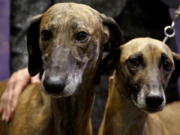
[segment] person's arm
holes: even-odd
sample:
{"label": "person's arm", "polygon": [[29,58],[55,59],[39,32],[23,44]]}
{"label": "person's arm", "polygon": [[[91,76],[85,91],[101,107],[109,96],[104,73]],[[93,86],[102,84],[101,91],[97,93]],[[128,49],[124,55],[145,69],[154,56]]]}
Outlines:
{"label": "person's arm", "polygon": [[12,74],[8,82],[7,87],[2,96],[0,100],[0,111],[2,114],[2,120],[7,121],[11,118],[12,114],[14,111],[18,101],[20,95],[24,88],[30,83],[36,83],[40,82],[39,77],[39,75],[33,76],[35,77],[30,77],[29,73],[27,68],[25,68],[17,71]]}
{"label": "person's arm", "polygon": [[11,43],[11,48],[10,52],[11,54],[10,69],[12,74],[8,82],[8,83],[7,87],[2,96],[0,99],[0,111],[2,114],[2,119],[6,121],[8,121],[13,114],[14,111],[18,101],[19,96],[22,92],[25,87],[30,83],[39,82],[39,78],[37,76],[31,78],[29,74],[27,69],[28,57],[26,41],[26,35],[28,27],[30,22],[30,18],[38,14],[43,12],[52,4],[52,0],[40,0],[36,1],[26,0],[18,0],[14,1],[11,1],[11,37],[10,35]]}

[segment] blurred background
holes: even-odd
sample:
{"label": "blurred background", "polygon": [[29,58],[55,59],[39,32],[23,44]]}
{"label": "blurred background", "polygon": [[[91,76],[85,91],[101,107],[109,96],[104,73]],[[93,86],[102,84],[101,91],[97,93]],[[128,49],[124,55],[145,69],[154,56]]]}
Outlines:
{"label": "blurred background", "polygon": [[[165,26],[170,25],[172,20],[174,17],[174,12],[180,4],[180,0],[117,0],[72,0],[70,1],[87,4],[100,11],[101,12],[113,17],[118,23],[123,31],[124,35],[126,41],[136,37],[147,37],[145,36],[156,38],[163,41],[164,35],[163,30]],[[27,29],[29,25],[29,21],[32,16],[42,13],[49,7],[55,3],[60,2],[68,2],[71,0],[11,0],[0,0],[0,80],[5,80],[9,78],[10,74],[22,68],[27,66],[26,34]],[[95,133],[102,116],[102,113],[106,97],[107,97],[107,80],[104,78],[102,78],[102,86],[97,87],[97,96],[95,104],[95,108],[103,108],[99,110],[94,108],[93,120],[95,122],[94,127]],[[180,53],[180,19],[176,21],[175,27],[176,31],[176,36],[168,41],[167,43],[173,51]],[[180,88],[180,80],[179,83],[171,85],[168,89],[168,101],[171,102],[179,99],[179,95],[178,84]]]}

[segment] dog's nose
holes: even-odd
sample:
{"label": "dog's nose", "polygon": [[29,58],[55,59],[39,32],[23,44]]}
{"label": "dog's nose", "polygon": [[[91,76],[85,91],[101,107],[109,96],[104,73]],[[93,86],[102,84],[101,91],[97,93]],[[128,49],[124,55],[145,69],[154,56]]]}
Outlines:
{"label": "dog's nose", "polygon": [[163,102],[163,98],[160,96],[150,96],[146,97],[146,104],[149,108],[153,109],[157,109],[161,106]]}
{"label": "dog's nose", "polygon": [[48,78],[49,79],[45,79],[43,82],[43,85],[45,89],[45,90],[47,93],[57,95],[55,94],[60,94],[63,90],[65,86],[65,83],[63,81],[59,80],[53,81],[52,79]]}

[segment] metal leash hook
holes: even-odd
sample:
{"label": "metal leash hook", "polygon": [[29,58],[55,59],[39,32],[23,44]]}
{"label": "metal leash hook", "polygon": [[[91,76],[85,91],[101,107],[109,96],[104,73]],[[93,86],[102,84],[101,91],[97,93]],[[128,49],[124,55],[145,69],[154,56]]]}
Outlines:
{"label": "metal leash hook", "polygon": [[175,31],[174,27],[175,23],[173,20],[171,25],[165,27],[164,30],[165,37],[163,41],[165,44],[166,42],[169,38],[170,38],[174,37],[176,32]]}
{"label": "metal leash hook", "polygon": [[174,37],[176,33],[175,28],[174,30],[175,22],[180,16],[180,5],[179,7],[175,12],[175,17],[171,24],[171,25],[165,27],[164,30],[165,38],[163,40],[164,43],[166,43],[166,41],[170,38]]}

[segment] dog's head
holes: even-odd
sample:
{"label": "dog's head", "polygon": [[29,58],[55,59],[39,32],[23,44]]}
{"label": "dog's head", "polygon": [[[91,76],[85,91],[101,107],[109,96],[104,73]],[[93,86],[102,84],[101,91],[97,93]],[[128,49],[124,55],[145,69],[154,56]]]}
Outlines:
{"label": "dog's head", "polygon": [[[116,75],[118,79],[117,84],[124,85],[125,89],[121,92],[139,108],[145,111],[150,112],[154,112],[162,110],[165,105],[166,101],[165,90],[172,76],[173,77],[179,75],[178,69],[180,62],[180,55],[173,53],[169,48],[169,47],[162,42],[154,39],[148,38],[138,38],[130,41],[124,45],[121,46],[120,49],[114,52],[113,56],[119,57],[116,63],[116,71],[117,69]],[[120,53],[120,58],[119,56]]]}
{"label": "dog's head", "polygon": [[119,45],[121,41],[119,37],[121,34],[118,26],[113,19],[102,14],[88,6],[87,5],[71,3],[61,3],[53,6],[48,9],[44,14],[34,17],[29,28],[27,36],[28,43],[29,61],[29,66],[28,64],[29,71],[32,76],[42,71],[42,84],[46,92],[53,95],[58,96],[67,96],[71,95],[83,84],[92,82],[96,74],[97,69],[100,62],[102,58],[103,51],[108,51],[114,48]]}

